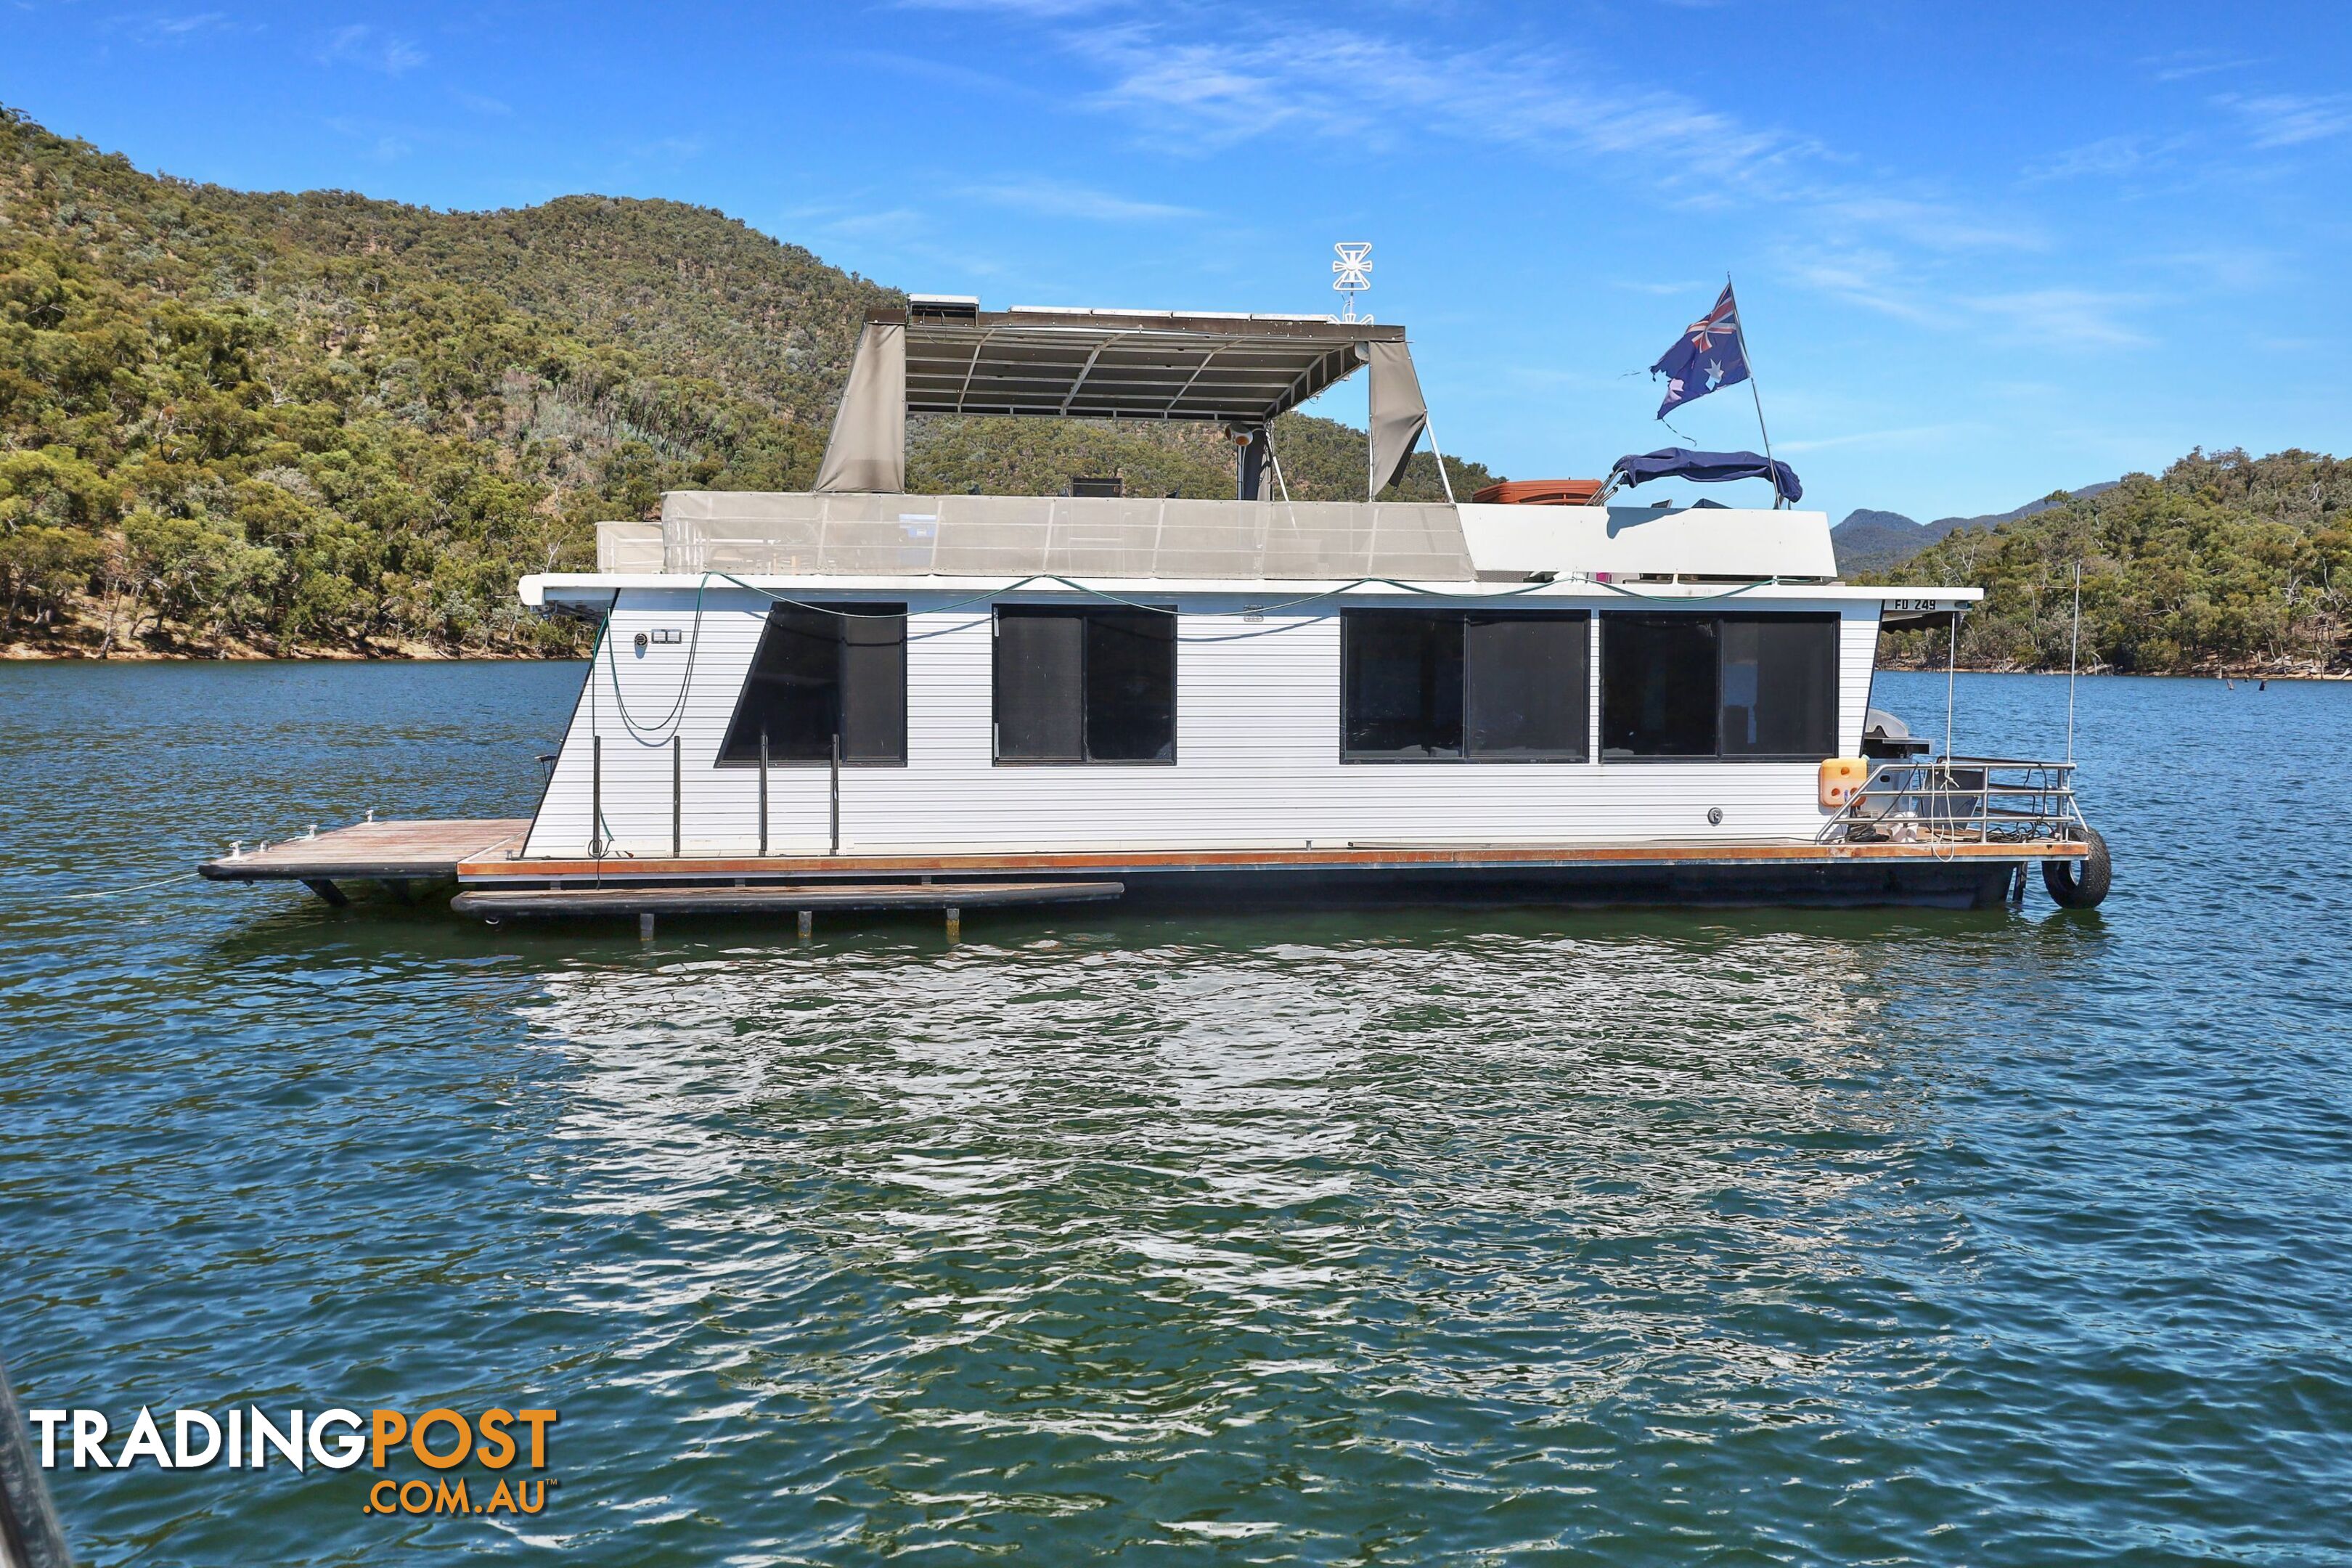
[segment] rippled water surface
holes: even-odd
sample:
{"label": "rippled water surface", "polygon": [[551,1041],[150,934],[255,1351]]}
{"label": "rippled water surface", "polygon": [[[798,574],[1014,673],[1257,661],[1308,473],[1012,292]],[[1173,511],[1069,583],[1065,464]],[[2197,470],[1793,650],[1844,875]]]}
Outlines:
{"label": "rippled water surface", "polygon": [[[553,1405],[552,1500],[533,1519],[401,1521],[362,1514],[365,1472],[64,1471],[52,1479],[75,1547],[88,1563],[360,1563],[410,1543],[435,1558],[551,1555],[616,1563],[961,1562],[2000,1563],[2352,1561],[2352,876],[2345,862],[2352,688],[2103,679],[2082,685],[2086,791],[2119,867],[2105,910],[1917,913],[1400,911],[1223,920],[975,913],[956,949],[928,921],[826,930],[680,925],[650,946],[593,931],[495,933],[442,914],[179,880],[95,900],[72,895],[170,873],[224,843],[359,816],[527,812],[578,667],[1,667],[0,1348],[28,1405],[136,1408]],[[1962,679],[1962,748],[2062,746],[2063,679]],[[1882,676],[1878,699],[1940,731],[1941,680]]]}

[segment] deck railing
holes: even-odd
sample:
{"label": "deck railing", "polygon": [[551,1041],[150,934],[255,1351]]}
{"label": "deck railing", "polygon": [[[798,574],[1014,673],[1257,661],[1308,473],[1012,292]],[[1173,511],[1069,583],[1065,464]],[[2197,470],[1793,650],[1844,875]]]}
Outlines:
{"label": "deck railing", "polygon": [[1819,837],[1821,842],[1954,842],[1999,843],[2080,842],[2087,826],[2075,798],[2073,763],[2020,759],[1952,757],[1881,761],[1860,793],[1826,824]]}

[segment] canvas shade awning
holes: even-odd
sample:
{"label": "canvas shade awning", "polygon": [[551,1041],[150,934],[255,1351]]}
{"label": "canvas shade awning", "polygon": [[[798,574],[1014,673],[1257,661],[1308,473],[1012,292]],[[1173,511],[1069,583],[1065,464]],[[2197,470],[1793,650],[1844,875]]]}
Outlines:
{"label": "canvas shade awning", "polygon": [[1373,371],[1373,491],[1393,479],[1426,426],[1426,411],[1402,328],[1317,317],[1025,308],[984,312],[974,308],[926,309],[869,310],[816,488],[820,492],[898,490],[903,488],[905,419],[908,413],[1201,421],[1252,433],[1367,364]]}
{"label": "canvas shade awning", "polygon": [[1679,477],[1704,483],[1727,482],[1748,478],[1767,478],[1781,499],[1792,502],[1801,499],[1803,488],[1791,467],[1750,451],[1713,452],[1672,447],[1645,454],[1622,456],[1612,468],[1612,488],[1636,486],[1657,479]]}

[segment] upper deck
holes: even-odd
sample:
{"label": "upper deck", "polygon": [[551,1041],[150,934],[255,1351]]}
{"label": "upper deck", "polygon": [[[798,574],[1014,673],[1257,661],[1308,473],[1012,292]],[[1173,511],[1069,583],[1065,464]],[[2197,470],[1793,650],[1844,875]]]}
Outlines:
{"label": "upper deck", "polygon": [[1397,589],[1465,596],[1519,595],[1675,597],[1751,583],[1755,595],[1876,600],[1908,615],[1944,614],[1981,597],[1979,589],[1858,588],[1838,583],[1827,515],[1818,511],[1696,506],[1624,507],[1305,502],[949,495],[671,492],[660,521],[600,523],[598,571],[526,577],[522,597],[532,605],[599,601],[618,587],[691,586],[712,576],[890,590],[1025,581],[1024,591],[1139,588],[1299,592]]}

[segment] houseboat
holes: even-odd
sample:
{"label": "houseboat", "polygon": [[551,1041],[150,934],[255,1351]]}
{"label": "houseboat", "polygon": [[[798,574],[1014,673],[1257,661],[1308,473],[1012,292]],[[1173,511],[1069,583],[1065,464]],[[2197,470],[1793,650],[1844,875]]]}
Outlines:
{"label": "houseboat", "polygon": [[[595,626],[592,662],[530,817],[480,824],[368,823],[210,862],[207,877],[299,879],[340,901],[341,881],[457,879],[456,909],[493,921],[548,915],[799,912],[849,907],[940,909],[1118,897],[1129,903],[1471,901],[1988,906],[2021,893],[2034,862],[2061,904],[2095,905],[2107,889],[2106,850],[2076,805],[2071,763],[1938,755],[1871,705],[1880,633],[1956,622],[1979,590],[1860,587],[1839,581],[1826,515],[1799,508],[1786,466],[1765,464],[1774,505],[1627,504],[1626,479],[1715,476],[1697,461],[1620,465],[1617,483],[1517,483],[1456,502],[1379,501],[1427,435],[1428,417],[1403,328],[1314,317],[982,308],[970,299],[923,297],[867,317],[818,479],[808,493],[671,492],[656,521],[599,524],[597,570],[524,578],[524,605]],[[1208,422],[1229,434],[1236,458],[1234,500],[1141,496],[1081,475],[1059,496],[907,493],[906,418],[921,413]],[[1365,501],[1292,501],[1270,434],[1276,416],[1360,371],[1370,383]]]}

